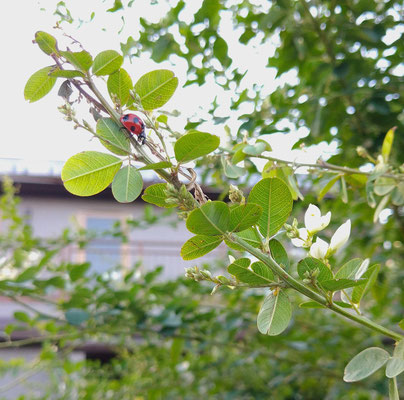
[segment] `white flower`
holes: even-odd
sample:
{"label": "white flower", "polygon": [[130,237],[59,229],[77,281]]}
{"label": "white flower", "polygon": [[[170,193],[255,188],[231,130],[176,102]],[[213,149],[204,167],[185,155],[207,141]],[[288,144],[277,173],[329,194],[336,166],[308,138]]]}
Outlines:
{"label": "white flower", "polygon": [[316,242],[311,245],[310,250],[310,255],[314,258],[322,260],[326,257],[329,247],[328,243],[323,240],[322,239],[317,237]]}
{"label": "white flower", "polygon": [[306,228],[309,232],[309,233],[313,234],[327,227],[330,221],[331,217],[331,213],[330,211],[322,217],[321,212],[317,206],[310,204],[305,214],[304,219]]}
{"label": "white flower", "polygon": [[343,246],[348,240],[348,239],[350,235],[351,226],[351,222],[349,218],[348,220],[337,229],[331,239],[330,243],[329,252],[333,253]]}
{"label": "white flower", "polygon": [[306,228],[300,228],[299,230],[298,228],[299,237],[297,238],[292,238],[291,241],[294,246],[299,247],[308,247],[311,245],[308,245],[307,241],[309,237],[309,236],[308,232]]}

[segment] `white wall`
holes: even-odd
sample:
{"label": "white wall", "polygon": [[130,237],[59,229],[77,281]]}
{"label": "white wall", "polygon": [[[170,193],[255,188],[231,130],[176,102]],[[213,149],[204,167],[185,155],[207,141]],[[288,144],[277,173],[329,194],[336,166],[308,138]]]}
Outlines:
{"label": "white wall", "polygon": [[[41,237],[57,237],[64,229],[72,224],[74,217],[81,226],[86,226],[86,218],[91,217],[113,218],[124,220],[129,217],[135,218],[143,215],[143,203],[120,204],[112,200],[95,200],[90,198],[54,199],[29,197],[22,199],[20,206],[22,213],[28,215],[35,234]],[[170,278],[184,274],[184,268],[210,261],[215,258],[225,256],[224,246],[219,248],[210,254],[194,261],[184,261],[180,256],[181,245],[193,235],[186,229],[184,221],[179,221],[176,228],[170,226],[167,219],[162,222],[144,229],[132,229],[130,236],[130,244],[122,247],[121,263],[129,269],[136,261],[141,260],[145,271],[160,265],[164,266],[163,278]],[[85,261],[85,254],[73,249],[74,257],[71,261]],[[171,220],[178,221],[175,213]],[[161,209],[156,208],[156,212],[161,212]],[[68,257],[72,257],[71,250]]]}

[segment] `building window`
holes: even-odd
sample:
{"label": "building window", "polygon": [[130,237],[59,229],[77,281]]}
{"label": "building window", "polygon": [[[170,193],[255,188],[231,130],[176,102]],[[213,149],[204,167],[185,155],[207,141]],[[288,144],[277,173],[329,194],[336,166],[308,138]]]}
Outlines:
{"label": "building window", "polygon": [[89,271],[90,275],[93,272],[99,274],[105,273],[112,268],[120,265],[126,267],[128,266],[127,251],[127,245],[123,243],[121,239],[104,233],[113,230],[114,224],[121,220],[113,217],[95,216],[87,216],[85,219],[85,226],[89,231],[97,234],[97,237],[90,242],[85,249],[82,259],[92,264]]}

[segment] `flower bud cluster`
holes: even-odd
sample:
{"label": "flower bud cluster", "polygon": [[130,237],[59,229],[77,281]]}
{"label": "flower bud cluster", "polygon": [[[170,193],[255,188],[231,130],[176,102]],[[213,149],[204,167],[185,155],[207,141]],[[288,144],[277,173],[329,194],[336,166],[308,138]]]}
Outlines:
{"label": "flower bud cluster", "polygon": [[314,269],[309,271],[307,271],[305,272],[303,282],[306,284],[311,284],[315,285],[317,280],[318,274],[319,276],[320,270],[317,268]]}
{"label": "flower bud cluster", "polygon": [[212,276],[212,274],[207,270],[201,270],[196,266],[193,267],[187,268],[185,270],[185,276],[198,282],[201,281],[209,281],[214,283],[218,285],[228,285],[233,286],[236,284],[226,277],[222,275],[216,276]]}
{"label": "flower bud cluster", "polygon": [[72,107],[70,103],[67,102],[63,105],[58,107],[58,109],[61,113],[65,115],[65,117],[64,119],[68,121],[71,121],[75,119],[75,111]]}
{"label": "flower bud cluster", "polygon": [[237,204],[245,204],[245,197],[243,193],[238,187],[231,184],[229,190],[229,198],[232,203]]}
{"label": "flower bud cluster", "polygon": [[134,101],[134,105],[135,104],[139,106],[141,106],[141,99],[139,95],[133,90],[130,90],[129,92],[131,96]]}
{"label": "flower bud cluster", "polygon": [[299,237],[298,226],[298,222],[296,218],[294,218],[292,224],[293,225],[285,224],[284,225],[286,232],[286,234],[290,239]]}
{"label": "flower bud cluster", "polygon": [[165,190],[166,198],[166,203],[171,205],[175,205],[179,207],[183,211],[190,211],[194,209],[195,205],[195,200],[191,193],[187,189],[185,185],[182,185],[179,190],[173,185],[168,182]]}

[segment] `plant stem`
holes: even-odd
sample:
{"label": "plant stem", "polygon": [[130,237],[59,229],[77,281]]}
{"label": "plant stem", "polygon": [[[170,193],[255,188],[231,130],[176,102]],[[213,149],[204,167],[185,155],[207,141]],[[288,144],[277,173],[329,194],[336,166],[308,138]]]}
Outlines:
{"label": "plant stem", "polygon": [[[318,169],[323,169],[342,172],[346,174],[357,174],[369,176],[374,172],[367,172],[352,168],[344,167],[328,163],[324,161],[320,161],[316,163],[304,163],[292,161],[289,161],[269,156],[258,155],[253,157],[269,160],[292,166],[302,167],[306,167]],[[399,181],[404,181],[404,174],[397,174],[385,173],[380,175],[384,177],[392,178]]]}
{"label": "plant stem", "polygon": [[25,339],[0,342],[0,348],[20,347],[22,346],[40,343],[47,341],[57,341],[67,339],[81,339],[80,334],[82,332],[76,332],[74,333],[65,333],[46,336],[38,336],[32,337]]}
{"label": "plant stem", "polygon": [[322,296],[304,285],[290,275],[277,263],[270,256],[263,253],[259,250],[255,248],[239,237],[233,234],[228,234],[228,239],[239,245],[245,250],[260,260],[266,265],[289,286],[307,297],[337,313],[368,328],[387,336],[397,341],[404,339],[404,336],[380,325],[357,314],[353,314],[341,307],[335,304],[331,304]]}
{"label": "plant stem", "polygon": [[[110,106],[110,105],[99,91],[90,77],[86,77],[85,81],[94,94],[98,99],[112,119],[119,125],[121,125],[120,120],[120,115],[116,112],[114,108]],[[137,153],[140,154],[139,161],[143,161],[146,165],[153,164],[154,162],[139,144],[128,134],[128,136],[134,146]],[[162,178],[168,182],[172,184],[178,189],[181,187],[181,183],[178,179],[171,175],[166,171],[162,169],[159,169],[154,171]]]}
{"label": "plant stem", "polygon": [[[67,79],[69,80],[85,98],[92,103],[99,109],[106,112],[106,111],[102,104],[100,103],[85,91],[83,89],[77,80],[76,80],[72,78]],[[52,57],[60,70],[64,70],[64,69],[57,55],[53,54]]]}
{"label": "plant stem", "polygon": [[56,321],[65,323],[66,321],[63,319],[50,314],[48,314],[42,311],[37,309],[29,304],[22,301],[15,296],[13,295],[5,295],[8,297],[16,303],[20,305],[38,315],[43,317],[43,318],[55,320]]}

